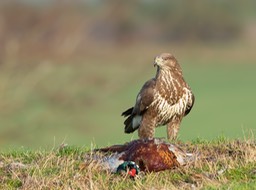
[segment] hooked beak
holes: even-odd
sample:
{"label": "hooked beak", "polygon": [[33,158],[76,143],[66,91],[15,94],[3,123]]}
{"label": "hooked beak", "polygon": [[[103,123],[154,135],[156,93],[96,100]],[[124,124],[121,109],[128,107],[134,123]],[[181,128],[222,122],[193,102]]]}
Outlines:
{"label": "hooked beak", "polygon": [[158,65],[159,57],[157,57],[159,56],[155,57],[154,64],[153,62],[154,67]]}

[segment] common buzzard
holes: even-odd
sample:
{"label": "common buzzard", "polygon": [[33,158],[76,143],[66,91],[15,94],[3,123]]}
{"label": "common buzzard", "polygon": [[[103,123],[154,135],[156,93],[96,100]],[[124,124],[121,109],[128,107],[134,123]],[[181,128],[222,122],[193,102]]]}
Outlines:
{"label": "common buzzard", "polygon": [[168,53],[163,53],[156,57],[154,61],[154,66],[157,66],[156,76],[145,83],[137,96],[135,106],[129,109],[122,113],[122,116],[129,117],[124,121],[125,127],[125,133],[131,133],[138,129],[138,134],[141,139],[154,137],[155,129],[157,126],[167,125],[167,135],[168,139],[173,140],[177,138],[177,135],[182,118],[188,114],[192,108],[195,100],[195,98],[189,86],[185,81],[183,77],[181,68],[176,59],[172,54]]}

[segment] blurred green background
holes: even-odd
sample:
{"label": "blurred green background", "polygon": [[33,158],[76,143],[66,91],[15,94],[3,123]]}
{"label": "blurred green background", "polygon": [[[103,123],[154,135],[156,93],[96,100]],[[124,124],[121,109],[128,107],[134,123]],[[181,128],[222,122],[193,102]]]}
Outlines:
{"label": "blurred green background", "polygon": [[[15,147],[41,148],[51,148],[65,142],[70,145],[89,146],[93,143],[99,146],[121,143],[137,138],[137,132],[129,135],[125,134],[121,112],[133,105],[137,94],[144,82],[155,75],[155,69],[152,65],[154,57],[161,52],[170,52],[175,55],[183,69],[185,79],[190,85],[196,97],[195,106],[189,115],[183,120],[179,136],[180,140],[185,141],[199,138],[210,139],[223,135],[229,138],[243,138],[256,130],[256,103],[256,14],[255,10],[256,2],[252,0],[238,1],[239,0],[227,1],[218,0],[212,1],[163,1],[149,0],[139,1],[101,0],[51,1],[14,0],[0,2],[0,149],[7,149]],[[157,129],[156,137],[166,137],[165,126]]]}

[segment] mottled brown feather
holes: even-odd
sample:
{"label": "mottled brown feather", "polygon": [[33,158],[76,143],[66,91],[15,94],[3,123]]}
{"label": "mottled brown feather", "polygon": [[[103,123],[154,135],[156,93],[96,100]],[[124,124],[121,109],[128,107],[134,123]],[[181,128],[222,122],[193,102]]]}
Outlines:
{"label": "mottled brown feather", "polygon": [[125,133],[131,133],[135,131],[135,130],[139,128],[139,125],[134,127],[132,122],[134,117],[138,115],[138,116],[143,115],[143,113],[147,110],[149,105],[151,104],[154,99],[154,93],[155,83],[155,79],[151,79],[144,84],[137,97],[136,100],[135,106],[129,109],[122,113],[122,115],[128,117],[124,122],[125,126]]}
{"label": "mottled brown feather", "polygon": [[154,99],[154,95],[155,83],[156,83],[155,79],[150,79],[152,80],[147,81],[143,86],[137,97],[136,102],[136,103],[133,110],[133,114],[139,114],[139,115],[143,113],[153,101]]}

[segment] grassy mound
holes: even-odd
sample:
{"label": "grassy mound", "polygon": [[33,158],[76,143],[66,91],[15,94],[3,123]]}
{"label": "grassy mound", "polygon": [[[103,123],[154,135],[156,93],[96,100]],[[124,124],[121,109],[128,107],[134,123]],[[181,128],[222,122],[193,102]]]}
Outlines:
{"label": "grassy mound", "polygon": [[44,151],[14,150],[9,152],[1,153],[0,160],[0,189],[69,189],[142,189],[189,189],[193,188],[226,189],[250,189],[256,186],[256,144],[255,140],[228,140],[224,138],[219,138],[212,141],[207,141],[198,139],[190,143],[179,143],[179,145],[187,151],[198,155],[195,162],[185,166],[172,170],[156,173],[141,173],[134,181],[126,177],[100,170],[99,166],[96,162],[84,163],[85,155],[90,153],[89,148],[82,148],[66,146],[62,146],[51,151]]}

